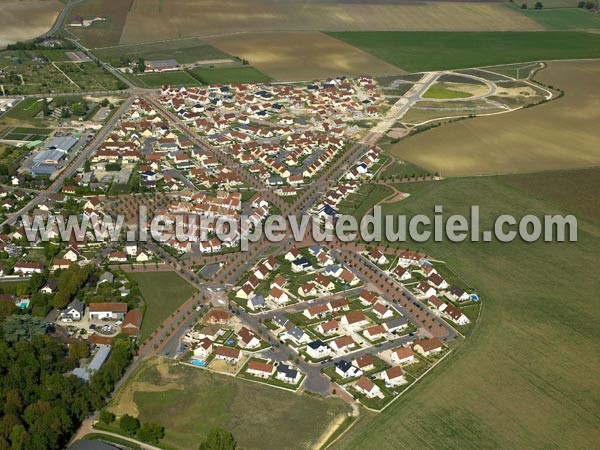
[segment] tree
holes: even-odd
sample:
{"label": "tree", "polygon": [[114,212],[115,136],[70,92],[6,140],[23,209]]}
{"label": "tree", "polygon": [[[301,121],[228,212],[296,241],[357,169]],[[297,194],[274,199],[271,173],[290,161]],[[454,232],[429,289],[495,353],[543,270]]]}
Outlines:
{"label": "tree", "polygon": [[146,67],[145,62],[143,58],[139,58],[137,64],[137,69],[139,73],[141,73],[145,72]]}
{"label": "tree", "polygon": [[224,429],[219,428],[215,428],[210,430],[204,442],[199,445],[199,450],[235,450],[237,444],[232,434]]}
{"label": "tree", "polygon": [[112,413],[106,410],[102,410],[100,413],[99,418],[100,421],[106,424],[110,424],[114,422],[116,418],[115,414]]}
{"label": "tree", "polygon": [[3,327],[4,337],[7,342],[16,342],[26,340],[30,341],[34,338],[45,334],[48,326],[45,322],[43,318],[29,315],[12,315],[7,317]]}
{"label": "tree", "polygon": [[521,6],[521,9],[525,9],[524,10],[528,8],[527,4],[525,3],[524,2]]}
{"label": "tree", "polygon": [[132,436],[140,427],[140,423],[138,419],[126,414],[121,417],[119,424],[120,429],[126,433]]}
{"label": "tree", "polygon": [[584,8],[586,6],[586,2],[584,1],[580,1],[578,4],[578,8]]}
{"label": "tree", "polygon": [[540,1],[539,1],[535,3],[534,8],[534,9],[539,10],[543,9],[543,3]]}
{"label": "tree", "polygon": [[144,423],[137,432],[136,437],[143,442],[154,444],[158,444],[160,440],[164,437],[164,427],[160,425],[152,423]]}
{"label": "tree", "polygon": [[70,343],[69,348],[69,354],[72,358],[77,359],[85,358],[89,356],[89,348],[87,344],[81,341]]}

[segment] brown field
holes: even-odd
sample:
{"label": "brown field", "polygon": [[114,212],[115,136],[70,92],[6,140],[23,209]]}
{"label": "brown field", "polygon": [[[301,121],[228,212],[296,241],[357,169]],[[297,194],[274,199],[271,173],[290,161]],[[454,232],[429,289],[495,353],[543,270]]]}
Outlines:
{"label": "brown field", "polygon": [[64,6],[57,0],[35,1],[22,1],[4,0],[0,2],[0,49],[11,43],[32,39],[48,31],[52,26],[58,14]]}
{"label": "brown field", "polygon": [[89,0],[74,7],[72,14],[66,19],[68,20],[75,15],[79,15],[86,19],[92,19],[96,17],[105,17],[106,21],[96,22],[89,27],[81,28],[70,28],[70,31],[80,39],[83,45],[89,48],[105,47],[118,45],[119,43],[130,5],[133,0]]}
{"label": "brown field", "polygon": [[286,81],[308,80],[343,75],[387,75],[404,73],[400,69],[350,45],[319,32],[281,32],[271,33],[267,32],[206,38],[207,42],[223,51],[247,60],[255,67],[262,72],[277,80]]}
{"label": "brown field", "polygon": [[327,0],[309,3],[291,0],[190,0],[133,0],[121,40],[123,44],[198,36],[219,35],[242,32],[287,31],[382,31],[390,30],[471,31],[542,30],[541,26],[529,18],[499,3],[461,2],[444,2],[426,3],[408,2],[404,4],[371,1],[363,2],[342,2],[338,0]]}
{"label": "brown field", "polygon": [[535,171],[591,167],[600,165],[600,135],[597,131],[597,112],[600,107],[600,87],[596,81],[600,75],[600,61],[551,62],[548,68],[538,73],[537,78],[543,83],[560,87],[565,90],[565,96],[546,104],[510,113],[487,117],[482,117],[446,125],[406,139],[393,147],[391,151],[394,155],[431,170],[439,171],[446,176],[454,176],[505,173],[519,173]]}

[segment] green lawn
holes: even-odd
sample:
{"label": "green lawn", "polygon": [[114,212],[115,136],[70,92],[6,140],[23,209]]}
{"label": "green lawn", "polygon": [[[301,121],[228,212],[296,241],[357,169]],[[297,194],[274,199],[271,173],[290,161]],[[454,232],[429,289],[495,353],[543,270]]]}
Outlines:
{"label": "green lawn", "polygon": [[[444,448],[478,449],[485,448],[595,448],[600,439],[600,381],[597,376],[600,370],[600,314],[595,295],[598,288],[597,264],[600,247],[600,219],[579,215],[579,242],[558,244],[513,242],[509,244],[493,243],[432,243],[410,245],[413,249],[419,248],[445,260],[480,293],[483,300],[480,322],[473,328],[469,337],[436,369],[379,416],[364,415],[335,448],[355,449]],[[597,183],[600,169],[589,171],[532,174],[515,176],[450,179],[441,182],[423,183],[412,191],[412,196],[399,204],[386,206],[383,213],[432,215],[433,205],[443,205],[445,217],[458,213],[465,214],[471,204],[481,205],[482,230],[499,214],[563,214],[570,211],[580,214],[597,205]]]}
{"label": "green lawn", "polygon": [[591,30],[600,29],[600,15],[592,13],[585,9],[573,8],[535,10],[531,9],[524,10],[512,5],[510,7],[517,10],[528,17],[537,22],[549,30]]}
{"label": "green lawn", "polygon": [[464,92],[450,89],[443,84],[438,83],[433,85],[427,90],[423,96],[424,98],[443,99],[468,98],[472,96],[471,94]]}
{"label": "green lawn", "polygon": [[161,323],[190,297],[196,290],[176,273],[172,272],[149,272],[131,273],[131,272],[126,275],[138,284],[146,306],[140,334],[142,340],[148,337]]}
{"label": "green lawn", "polygon": [[555,32],[333,32],[329,35],[349,43],[407,71],[418,71],[451,69],[522,62],[545,59],[600,58],[600,34],[580,32],[560,32]]}
{"label": "green lawn", "polygon": [[[168,370],[158,370],[152,365],[157,360],[151,360],[145,363],[115,395],[109,407],[118,413],[126,411],[129,405],[121,405],[133,398],[142,422],[150,421],[166,426],[166,436],[160,444],[167,448],[182,449],[196,449],[211,428],[220,427],[233,433],[238,442],[238,447],[247,450],[272,448],[283,449],[301,449],[312,448],[334,418],[351,411],[350,406],[338,399],[325,399],[317,396],[301,395],[245,380],[219,375],[200,369],[168,362]],[[150,392],[134,392],[132,397],[127,394],[140,381],[153,386]],[[161,390],[168,383],[172,384],[168,390]]]}
{"label": "green lawn", "polygon": [[272,80],[267,76],[253,67],[245,66],[247,67],[215,69],[195,69],[189,71],[193,76],[204,84],[227,84],[236,83],[259,82],[266,82]]}

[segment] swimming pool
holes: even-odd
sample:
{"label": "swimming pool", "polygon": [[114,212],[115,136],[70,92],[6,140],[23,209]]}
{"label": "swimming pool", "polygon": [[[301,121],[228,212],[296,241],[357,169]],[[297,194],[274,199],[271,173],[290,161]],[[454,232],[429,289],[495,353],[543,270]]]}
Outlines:
{"label": "swimming pool", "polygon": [[196,360],[192,359],[191,361],[190,359],[190,363],[197,366],[204,367],[206,366],[206,362],[204,361]]}
{"label": "swimming pool", "polygon": [[231,345],[234,343],[234,340],[230,339],[226,342],[226,344]]}
{"label": "swimming pool", "polygon": [[471,301],[479,301],[479,298],[477,294],[471,294],[470,297]]}

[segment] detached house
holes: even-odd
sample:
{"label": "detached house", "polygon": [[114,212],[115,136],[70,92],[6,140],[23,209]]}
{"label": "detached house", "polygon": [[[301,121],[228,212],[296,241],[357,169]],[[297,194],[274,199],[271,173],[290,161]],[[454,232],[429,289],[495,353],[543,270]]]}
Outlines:
{"label": "detached house", "polygon": [[395,366],[384,370],[381,374],[381,379],[385,381],[386,385],[392,387],[407,383],[404,373],[403,369],[399,366]]}
{"label": "detached house", "polygon": [[436,354],[442,351],[443,347],[441,341],[437,338],[433,338],[429,339],[416,339],[413,346],[416,351],[424,356],[428,356],[431,355]]}
{"label": "detached house", "polygon": [[85,309],[85,304],[79,300],[75,299],[75,300],[71,301],[67,307],[60,315],[60,321],[67,322],[80,321],[83,317]]}
{"label": "detached house", "polygon": [[91,303],[89,306],[89,316],[90,320],[100,320],[104,319],[119,320],[123,320],[127,311],[128,307],[127,303],[109,302],[111,303]]}
{"label": "detached house", "polygon": [[416,358],[411,348],[409,347],[400,347],[394,350],[393,350],[391,355],[391,359],[394,364],[411,364],[416,362]]}
{"label": "detached house", "polygon": [[262,378],[268,378],[273,374],[275,370],[275,366],[272,364],[259,361],[251,360],[248,364],[246,372],[251,375]]}
{"label": "detached house", "polygon": [[363,376],[355,383],[354,387],[358,392],[364,394],[366,397],[371,398],[378,397],[382,396],[380,388],[368,378]]}
{"label": "detached house", "polygon": [[223,360],[231,364],[236,364],[240,361],[241,355],[241,351],[238,349],[232,347],[218,346],[215,352],[215,359]]}
{"label": "detached house", "polygon": [[316,340],[307,344],[306,351],[309,356],[314,359],[321,359],[330,355],[331,354],[331,350],[324,342],[320,340]]}

